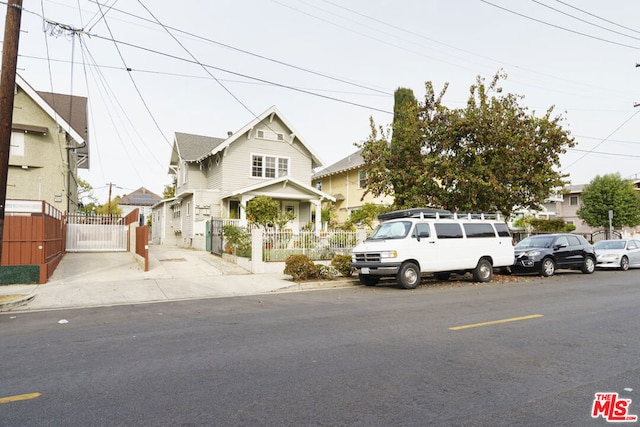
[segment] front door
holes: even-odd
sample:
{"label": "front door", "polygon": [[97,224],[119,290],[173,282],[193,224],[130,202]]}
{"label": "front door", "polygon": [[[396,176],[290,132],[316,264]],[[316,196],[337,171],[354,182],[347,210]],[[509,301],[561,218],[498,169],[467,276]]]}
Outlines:
{"label": "front door", "polygon": [[299,202],[295,201],[284,201],[282,204],[283,214],[290,212],[293,214],[294,219],[286,224],[284,228],[290,229],[293,234],[298,234],[299,230]]}

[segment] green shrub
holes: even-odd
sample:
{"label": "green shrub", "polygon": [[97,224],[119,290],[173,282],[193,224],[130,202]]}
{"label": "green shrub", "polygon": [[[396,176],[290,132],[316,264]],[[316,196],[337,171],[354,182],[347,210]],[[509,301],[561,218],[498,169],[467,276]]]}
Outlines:
{"label": "green shrub", "polygon": [[337,270],[345,277],[349,277],[352,275],[351,260],[351,255],[346,255],[336,254],[331,261],[331,265]]}
{"label": "green shrub", "polygon": [[318,273],[318,277],[321,279],[333,279],[339,275],[340,275],[340,272],[334,267],[330,265],[318,264],[316,264],[316,268]]}
{"label": "green shrub", "polygon": [[294,281],[306,280],[316,278],[318,277],[318,270],[314,263],[305,255],[290,255],[285,261],[285,265],[284,274],[291,275]]}
{"label": "green shrub", "polygon": [[225,239],[227,247],[231,249],[234,254],[238,256],[250,257],[251,253],[251,235],[246,229],[232,225],[223,225],[223,235]]}

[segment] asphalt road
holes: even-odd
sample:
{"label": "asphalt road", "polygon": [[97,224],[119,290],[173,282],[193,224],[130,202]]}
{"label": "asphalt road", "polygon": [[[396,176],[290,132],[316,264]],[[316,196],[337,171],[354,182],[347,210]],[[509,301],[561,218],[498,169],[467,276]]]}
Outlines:
{"label": "asphalt road", "polygon": [[562,273],[550,278],[529,277],[510,282],[475,285],[468,282],[421,286],[412,292],[389,286],[367,287],[117,307],[0,315],[0,426],[172,426],[221,425],[225,426],[338,425],[387,426],[397,425],[562,426],[608,425],[604,419],[590,417],[596,392],[614,392],[631,401],[627,414],[640,414],[640,269],[626,272]]}

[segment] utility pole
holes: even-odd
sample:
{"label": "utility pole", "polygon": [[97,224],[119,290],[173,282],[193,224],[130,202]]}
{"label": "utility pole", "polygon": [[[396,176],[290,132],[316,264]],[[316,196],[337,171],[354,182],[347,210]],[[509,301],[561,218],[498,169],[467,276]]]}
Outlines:
{"label": "utility pole", "polygon": [[110,182],[109,184],[108,201],[108,214],[110,217],[111,213],[111,201],[112,189],[113,183]]}
{"label": "utility pole", "polygon": [[0,82],[0,261],[2,252],[6,198],[9,158],[14,100],[15,81],[19,40],[22,5],[22,0],[8,0],[5,24]]}

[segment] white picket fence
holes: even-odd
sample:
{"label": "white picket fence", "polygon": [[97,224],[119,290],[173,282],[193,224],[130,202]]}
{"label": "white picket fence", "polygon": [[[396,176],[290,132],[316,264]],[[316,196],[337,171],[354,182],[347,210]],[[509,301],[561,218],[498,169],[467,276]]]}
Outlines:
{"label": "white picket fence", "polygon": [[291,255],[305,255],[313,260],[331,260],[336,254],[350,255],[357,242],[356,232],[339,230],[316,233],[312,231],[303,231],[296,233],[289,231],[269,230],[265,230],[262,235],[262,259],[266,262],[275,262],[284,261]]}

